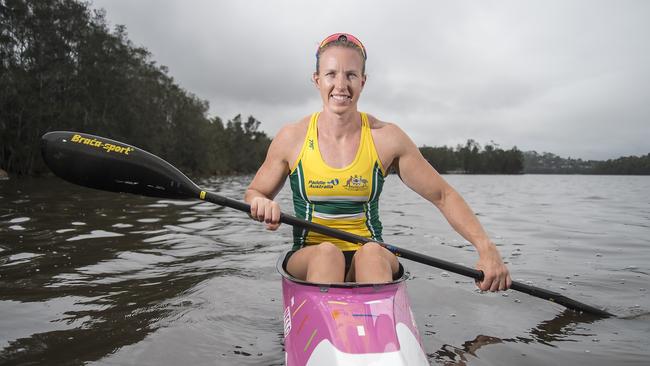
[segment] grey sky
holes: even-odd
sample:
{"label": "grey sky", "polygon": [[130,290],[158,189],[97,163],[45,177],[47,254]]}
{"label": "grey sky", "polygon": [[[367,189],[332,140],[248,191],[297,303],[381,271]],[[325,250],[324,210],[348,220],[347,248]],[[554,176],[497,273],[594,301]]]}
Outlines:
{"label": "grey sky", "polygon": [[492,140],[503,147],[552,152],[562,156],[587,159],[607,159],[627,155],[643,155],[650,151],[650,1],[581,1],[559,0],[535,1],[308,1],[94,0],[94,7],[106,9],[109,23],[126,25],[131,41],[150,50],[158,63],[169,67],[170,73],[183,88],[210,102],[210,113],[227,120],[237,114],[252,115],[262,121],[261,129],[273,136],[281,125],[320,109],[320,98],[310,79],[315,63],[315,50],[321,39],[340,30],[358,35],[368,49],[368,80],[358,107],[382,119],[399,124],[418,145],[455,145],[472,138],[483,144]]}

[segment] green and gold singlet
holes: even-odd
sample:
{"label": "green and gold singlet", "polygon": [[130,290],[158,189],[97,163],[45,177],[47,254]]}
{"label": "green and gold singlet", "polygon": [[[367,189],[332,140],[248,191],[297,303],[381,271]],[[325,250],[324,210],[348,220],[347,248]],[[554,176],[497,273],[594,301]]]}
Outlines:
{"label": "green and gold singlet", "polygon": [[[322,160],[317,137],[317,124],[319,113],[314,113],[311,118],[303,147],[289,175],[293,198],[295,215],[300,218],[376,240],[381,241],[382,227],[378,214],[378,202],[386,173],[378,157],[371,134],[368,118],[365,113],[361,113],[362,126],[360,144],[355,158],[352,163],[343,168],[332,168]],[[360,246],[294,226],[294,251],[306,245],[319,244],[324,241],[331,242],[344,251],[357,250]]]}

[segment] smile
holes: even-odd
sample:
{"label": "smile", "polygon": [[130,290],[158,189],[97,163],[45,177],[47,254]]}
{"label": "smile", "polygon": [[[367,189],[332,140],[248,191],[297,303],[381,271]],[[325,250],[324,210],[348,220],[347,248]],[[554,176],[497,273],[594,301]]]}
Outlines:
{"label": "smile", "polygon": [[351,96],[345,95],[331,94],[330,97],[335,100],[340,101],[347,101],[351,99]]}

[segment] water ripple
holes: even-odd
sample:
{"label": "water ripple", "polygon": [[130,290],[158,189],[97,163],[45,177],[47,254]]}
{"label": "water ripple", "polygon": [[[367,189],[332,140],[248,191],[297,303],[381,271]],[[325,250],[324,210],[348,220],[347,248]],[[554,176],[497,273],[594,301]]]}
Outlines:
{"label": "water ripple", "polygon": [[[276,232],[269,232],[241,212],[195,200],[164,200],[85,189],[53,179],[0,181],[0,307],[0,364],[83,364],[106,365],[176,365],[180,364],[283,365],[280,283],[274,266],[279,254],[290,247],[291,228],[284,225]],[[475,292],[473,281],[417,263],[404,261],[410,271],[409,290],[414,313],[423,335],[423,343],[432,362],[490,364],[561,364],[588,363],[593,365],[643,364],[650,356],[644,341],[650,328],[648,285],[650,256],[648,242],[650,178],[636,177],[556,176],[445,176],[473,207],[519,281],[558,291],[585,303],[603,306],[628,318],[600,320],[563,310],[559,305],[508,290],[504,295]],[[418,252],[470,266],[477,261],[475,248],[455,233],[434,207],[391,176],[386,179],[381,206],[385,241]],[[250,177],[207,178],[200,184],[233,199],[242,196]],[[277,199],[285,210],[291,209],[291,197],[286,186]]]}

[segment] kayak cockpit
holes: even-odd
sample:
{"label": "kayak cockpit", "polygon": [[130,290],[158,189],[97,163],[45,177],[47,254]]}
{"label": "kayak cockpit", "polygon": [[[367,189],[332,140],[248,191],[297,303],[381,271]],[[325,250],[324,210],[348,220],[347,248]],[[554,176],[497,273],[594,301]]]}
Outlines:
{"label": "kayak cockpit", "polygon": [[404,281],[408,279],[408,274],[400,262],[398,271],[395,275],[393,281],[385,283],[379,284],[349,282],[326,284],[318,284],[296,278],[286,271],[286,266],[291,252],[287,252],[280,256],[275,267],[282,277],[287,279],[290,281],[307,286],[313,286],[329,288],[334,287],[343,288],[374,287],[395,284]]}

